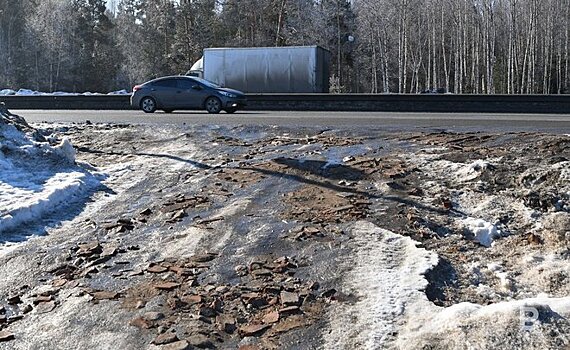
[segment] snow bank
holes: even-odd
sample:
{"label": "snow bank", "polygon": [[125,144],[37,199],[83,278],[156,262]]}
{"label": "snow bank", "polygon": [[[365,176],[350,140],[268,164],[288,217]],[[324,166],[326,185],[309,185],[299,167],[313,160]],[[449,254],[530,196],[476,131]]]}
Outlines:
{"label": "snow bank", "polygon": [[539,297],[503,302],[484,306],[466,302],[461,303],[445,308],[437,308],[433,306],[424,304],[415,306],[414,310],[420,312],[402,331],[398,343],[398,348],[405,349],[423,349],[427,348],[448,349],[492,349],[496,350],[507,349],[543,349],[566,348],[570,343],[568,338],[565,334],[569,328],[568,321],[564,319],[570,315],[570,297],[560,298]]}
{"label": "snow bank", "polygon": [[56,213],[62,205],[69,205],[85,197],[87,193],[101,184],[96,176],[79,166],[75,164],[75,150],[69,140],[65,139],[58,145],[52,146],[45,142],[35,142],[30,135],[18,130],[15,126],[7,123],[0,118],[0,234],[16,228],[22,227],[29,223],[38,222],[49,214]]}
{"label": "snow bank", "polygon": [[[94,95],[105,95],[104,93],[86,91],[84,92],[69,92],[63,91],[45,92],[28,89],[20,89],[17,91],[10,89],[4,89],[0,91],[0,95],[7,96],[13,95],[20,96],[48,95],[49,96],[74,96],[83,95],[87,96]],[[131,93],[124,89],[122,90],[112,91],[107,93],[106,95],[129,95]]]}
{"label": "snow bank", "polygon": [[[44,92],[28,89],[22,88],[17,91],[10,89],[4,89],[0,90],[0,95],[8,96],[9,95],[25,96],[44,95],[62,96],[93,95],[105,95],[102,93],[84,92],[80,93],[76,93],[61,91],[48,92]],[[131,93],[124,89],[123,89],[122,90],[112,91],[106,94],[109,95],[127,95]]]}
{"label": "snow bank", "polygon": [[359,300],[354,304],[344,303],[333,304],[330,309],[330,330],[324,333],[324,349],[372,349],[387,348],[386,344],[394,340],[398,324],[402,319],[408,304],[418,300],[424,300],[429,303],[424,291],[428,283],[423,275],[437,263],[438,259],[437,255],[422,248],[417,247],[417,243],[411,239],[378,227],[368,222],[357,222],[351,230],[353,242],[359,248],[350,256],[354,257],[346,262],[350,271],[346,274],[348,278],[342,284],[342,293],[355,295]]}

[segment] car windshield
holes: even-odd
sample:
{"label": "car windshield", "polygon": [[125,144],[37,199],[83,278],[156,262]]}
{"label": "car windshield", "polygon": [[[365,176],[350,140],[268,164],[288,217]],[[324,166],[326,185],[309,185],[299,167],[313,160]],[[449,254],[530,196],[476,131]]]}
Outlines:
{"label": "car windshield", "polygon": [[205,85],[212,88],[220,88],[220,86],[212,82],[202,78],[196,77],[192,77],[192,79]]}

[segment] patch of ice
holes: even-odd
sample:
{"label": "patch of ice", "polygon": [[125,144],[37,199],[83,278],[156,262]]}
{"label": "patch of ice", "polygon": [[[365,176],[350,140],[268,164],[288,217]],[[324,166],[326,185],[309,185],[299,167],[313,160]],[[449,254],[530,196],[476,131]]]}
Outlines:
{"label": "patch of ice", "polygon": [[474,235],[474,239],[482,245],[486,247],[490,247],[494,240],[502,236],[501,230],[500,230],[494,225],[482,219],[478,219],[470,217],[462,220],[463,223],[466,229]]}

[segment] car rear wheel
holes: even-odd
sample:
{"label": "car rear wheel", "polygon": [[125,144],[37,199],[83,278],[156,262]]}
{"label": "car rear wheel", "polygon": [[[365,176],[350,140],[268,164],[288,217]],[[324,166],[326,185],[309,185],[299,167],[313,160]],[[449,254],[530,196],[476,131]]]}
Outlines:
{"label": "car rear wheel", "polygon": [[209,97],[205,102],[205,107],[209,114],[210,113],[215,114],[220,113],[222,105],[221,106],[221,101],[216,97]]}
{"label": "car rear wheel", "polygon": [[155,100],[151,97],[145,97],[141,100],[140,104],[140,108],[145,112],[148,113],[152,113],[156,111],[156,104]]}

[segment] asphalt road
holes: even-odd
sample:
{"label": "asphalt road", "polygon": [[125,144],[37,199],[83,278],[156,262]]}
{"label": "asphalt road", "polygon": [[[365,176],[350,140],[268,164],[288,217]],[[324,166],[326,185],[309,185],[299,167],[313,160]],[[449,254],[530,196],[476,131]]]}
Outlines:
{"label": "asphalt road", "polygon": [[407,113],[385,112],[299,112],[277,111],[239,111],[234,114],[230,115],[223,112],[217,115],[213,115],[200,111],[183,111],[166,114],[162,112],[157,112],[153,114],[146,114],[140,111],[107,111],[85,110],[16,110],[15,113],[23,117],[29,122],[75,122],[82,123],[88,120],[94,123],[183,124],[203,125],[207,124],[228,125],[275,125],[292,127],[297,126],[347,127],[356,128],[375,128],[399,130],[424,129],[441,129],[455,131],[494,131],[501,132],[536,131],[566,134],[570,134],[570,114],[535,114],[442,113]]}

